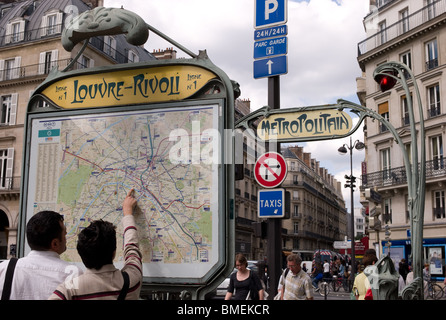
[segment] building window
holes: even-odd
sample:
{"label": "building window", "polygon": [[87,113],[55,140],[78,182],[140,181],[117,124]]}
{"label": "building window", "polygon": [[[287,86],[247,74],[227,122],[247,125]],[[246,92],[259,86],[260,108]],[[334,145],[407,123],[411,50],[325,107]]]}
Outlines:
{"label": "building window", "polygon": [[298,209],[298,205],[294,205],[294,208],[293,217],[298,217],[299,215]]}
{"label": "building window", "polygon": [[444,219],[446,218],[445,209],[445,193],[442,189],[441,191],[434,191],[433,194],[434,198],[433,205],[433,220],[440,219]]}
{"label": "building window", "polygon": [[49,74],[49,73],[52,69],[58,65],[58,50],[51,50],[53,51],[49,51],[40,53],[39,64],[39,74]]}
{"label": "building window", "polygon": [[439,83],[435,85],[427,88],[428,92],[428,100],[429,98],[428,105],[429,109],[428,110],[428,114],[429,118],[437,116],[441,114],[440,103],[440,88]]}
{"label": "building window", "polygon": [[1,103],[0,116],[0,126],[10,125],[14,125],[16,120],[17,100],[18,94],[12,94],[14,95],[9,95],[1,96],[0,99]]}
{"label": "building window", "polygon": [[61,33],[62,29],[62,24],[63,12],[59,12],[59,10],[53,10],[53,11],[46,14],[42,17],[41,27],[40,34],[42,37],[45,36],[57,34]]}
{"label": "building window", "polygon": [[390,179],[391,164],[390,149],[391,148],[387,148],[380,151],[381,157],[381,168],[383,177],[383,181]]}
{"label": "building window", "polygon": [[430,70],[434,68],[438,67],[438,55],[437,40],[435,39],[426,43],[425,48],[426,46],[426,70]]}
{"label": "building window", "polygon": [[[411,59],[411,53],[412,52],[408,51],[403,53],[400,55],[400,62],[405,64],[410,70],[412,70]],[[408,71],[404,70],[404,74],[406,79],[410,78],[409,77]]]}
{"label": "building window", "polygon": [[113,58],[116,58],[116,40],[114,37],[110,36],[105,36],[104,39],[104,51],[105,53]]}
{"label": "building window", "polygon": [[293,226],[293,230],[294,234],[298,234],[299,228],[299,224],[298,222],[294,222]]}
{"label": "building window", "polygon": [[[385,102],[378,105],[378,112],[385,120],[389,121],[389,103],[387,102]],[[388,129],[383,123],[379,122],[379,126],[380,130],[378,131],[382,132],[380,133],[388,131]]]}
{"label": "building window", "polygon": [[15,58],[3,60],[0,60],[0,81],[4,81],[9,80],[16,79],[20,76],[20,71],[21,57],[15,57]]}
{"label": "building window", "polygon": [[139,57],[137,53],[132,50],[129,50],[128,55],[128,62],[131,63],[135,63],[139,62]]}
{"label": "building window", "polygon": [[[410,124],[409,117],[409,110],[408,101],[405,94],[401,98],[401,103],[402,121],[402,126],[406,126]],[[412,99],[412,94],[410,98]]]}
{"label": "building window", "polygon": [[408,8],[407,8],[399,12],[400,18],[400,28],[401,34],[406,32],[409,31],[409,12]]}
{"label": "building window", "polygon": [[12,177],[13,163],[14,149],[12,148],[7,148],[9,149],[4,149],[0,150],[0,189],[11,189],[12,185]]}
{"label": "building window", "polygon": [[19,18],[20,20],[14,19],[16,20],[11,22],[6,25],[5,40],[5,44],[13,43],[22,41],[24,40],[25,26],[25,21],[23,18]]}
{"label": "building window", "polygon": [[391,198],[386,198],[388,199],[384,199],[384,203],[383,218],[383,223],[386,224],[392,223],[392,213],[391,202]]}
{"label": "building window", "polygon": [[90,68],[94,67],[94,60],[91,59],[84,55],[83,54],[81,58],[80,69]]}
{"label": "building window", "polygon": [[431,152],[433,164],[433,169],[436,170],[444,169],[443,150],[442,136],[440,135],[441,136],[436,136],[431,138]]}
{"label": "building window", "polygon": [[379,39],[378,37],[379,42],[378,45],[379,45],[383,44],[387,42],[387,34],[386,25],[386,21],[382,21],[384,22],[379,23],[378,27],[379,33]]}

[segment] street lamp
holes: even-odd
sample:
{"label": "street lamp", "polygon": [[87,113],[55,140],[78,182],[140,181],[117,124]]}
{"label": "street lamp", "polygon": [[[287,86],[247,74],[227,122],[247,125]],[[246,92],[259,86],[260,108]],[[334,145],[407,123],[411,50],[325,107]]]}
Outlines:
{"label": "street lamp", "polygon": [[342,155],[346,155],[349,149],[350,153],[350,176],[344,175],[347,180],[347,184],[345,184],[345,188],[350,188],[351,196],[351,223],[350,227],[351,239],[351,261],[352,269],[351,274],[353,275],[353,279],[356,272],[355,250],[354,227],[354,201],[353,197],[355,185],[356,177],[353,176],[353,158],[352,160],[353,153],[353,149],[359,150],[363,150],[365,148],[365,144],[357,139],[353,144],[350,136],[350,145],[345,144],[338,149],[338,152]]}
{"label": "street lamp", "polygon": [[[402,294],[402,298],[406,300],[413,299],[423,299],[423,237],[424,215],[425,193],[425,140],[424,117],[420,92],[414,74],[406,65],[399,62],[387,62],[378,66],[373,73],[373,78],[379,85],[382,92],[392,89],[398,82],[402,87],[406,95],[408,109],[411,141],[411,157],[413,165],[409,159],[409,155],[405,149],[404,145],[400,144],[403,156],[406,171],[408,190],[408,205],[410,220],[412,254],[412,263],[414,275],[414,281],[403,289]],[[417,130],[413,103],[409,89],[408,80],[410,80],[416,95],[419,113],[419,130]],[[401,140],[397,132],[392,127],[387,125],[396,139]],[[420,157],[420,164],[418,167],[418,156]],[[420,150],[420,154],[418,155],[418,150]]]}

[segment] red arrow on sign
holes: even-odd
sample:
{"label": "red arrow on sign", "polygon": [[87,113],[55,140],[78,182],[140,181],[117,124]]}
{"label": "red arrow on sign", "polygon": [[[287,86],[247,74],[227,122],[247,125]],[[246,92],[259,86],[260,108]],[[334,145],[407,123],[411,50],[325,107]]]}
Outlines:
{"label": "red arrow on sign", "polygon": [[254,175],[257,182],[262,186],[266,188],[273,188],[281,184],[284,180],[287,174],[287,169],[286,162],[282,155],[275,152],[268,152],[260,156],[255,165],[254,171]]}

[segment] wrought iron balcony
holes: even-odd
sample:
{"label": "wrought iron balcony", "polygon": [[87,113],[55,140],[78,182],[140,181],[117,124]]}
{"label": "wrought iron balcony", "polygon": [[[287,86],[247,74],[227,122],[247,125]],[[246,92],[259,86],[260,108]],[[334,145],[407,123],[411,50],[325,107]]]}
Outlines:
{"label": "wrought iron balcony", "polygon": [[[376,172],[370,173],[366,175],[362,175],[362,188],[381,187],[390,187],[407,184],[407,178],[405,165],[401,167],[393,168]],[[446,177],[446,160],[442,157],[436,160],[426,161],[426,179],[430,179],[442,177]]]}
{"label": "wrought iron balcony", "polygon": [[446,13],[446,0],[438,0],[428,5],[404,18],[378,32],[364,40],[358,44],[358,57],[392,40],[419,27],[425,23],[441,15]]}

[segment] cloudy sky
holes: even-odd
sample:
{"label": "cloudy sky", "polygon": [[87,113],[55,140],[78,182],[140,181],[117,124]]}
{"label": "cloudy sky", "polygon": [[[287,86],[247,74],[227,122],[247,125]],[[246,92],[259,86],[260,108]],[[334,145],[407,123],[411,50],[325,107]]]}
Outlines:
{"label": "cloudy sky", "polygon": [[[357,62],[357,44],[366,38],[362,20],[369,11],[369,0],[288,0],[288,74],[281,76],[281,108],[288,108],[335,103],[337,99],[341,98],[358,103],[356,95],[356,77],[361,76],[361,71]],[[140,15],[147,23],[175,40],[193,52],[206,49],[209,57],[215,64],[227,73],[230,78],[240,84],[242,94],[240,98],[251,99],[251,109],[255,110],[267,104],[267,79],[253,79],[254,17],[254,0],[105,0],[104,7],[123,7]],[[341,156],[336,150],[345,143],[349,143],[349,138],[305,144],[305,150],[340,181],[345,182],[344,175],[350,172],[349,155]],[[168,48],[172,45],[151,32],[145,48],[149,51]],[[364,152],[354,150],[354,175],[360,178],[360,164],[364,159]],[[350,189],[344,189],[344,197],[350,209]],[[352,138],[364,140],[361,128]],[[359,193],[355,192],[355,207],[359,206]],[[180,57],[190,57],[186,54],[177,50]]]}

